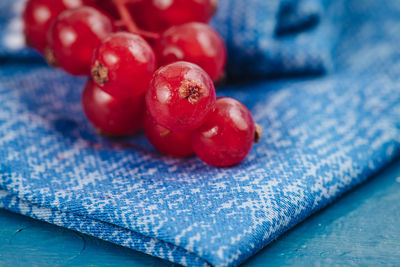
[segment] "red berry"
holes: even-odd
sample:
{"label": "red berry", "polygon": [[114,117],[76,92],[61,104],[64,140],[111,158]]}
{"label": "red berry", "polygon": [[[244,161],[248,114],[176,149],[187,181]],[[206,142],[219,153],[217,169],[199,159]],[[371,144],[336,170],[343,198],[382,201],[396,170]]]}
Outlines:
{"label": "red berry", "polygon": [[159,151],[164,154],[177,157],[186,157],[194,154],[191,143],[191,132],[172,132],[158,124],[151,116],[147,113],[145,117],[144,124],[144,128],[146,136],[150,143]]}
{"label": "red berry", "polygon": [[198,127],[204,122],[205,118],[214,106],[216,97],[213,82],[206,72],[196,65],[188,62],[179,61],[162,67],[155,72],[149,88],[146,94],[146,106],[151,115],[159,124],[172,131],[189,131]]}
{"label": "red berry", "polygon": [[214,13],[216,8],[216,0],[142,0],[135,4],[131,8],[133,16],[137,24],[142,28],[146,30],[159,32],[173,26],[195,21],[207,23]]}
{"label": "red berry", "polygon": [[75,75],[89,75],[91,59],[95,48],[100,45],[101,41],[113,31],[113,25],[111,20],[108,16],[94,8],[86,6],[63,11],[55,20],[48,33],[48,38],[50,49],[46,56],[49,63],[58,65],[68,72]]}
{"label": "red berry", "polygon": [[67,9],[72,8],[78,7],[83,5],[83,0],[30,0],[26,3],[23,15],[24,29],[24,33],[28,44],[39,51],[41,53],[43,53],[47,45],[47,39],[46,35],[54,18],[55,18],[63,11]]}
{"label": "red berry", "polygon": [[196,64],[203,68],[210,76],[215,81],[222,76],[226,61],[226,50],[225,45],[218,33],[214,31],[211,27],[203,23],[198,23],[194,22],[172,27],[165,31],[155,45],[155,51],[157,55],[158,62],[160,66],[173,62],[181,60],[191,62]]}
{"label": "red berry", "polygon": [[210,165],[220,167],[225,167],[234,165],[242,161],[250,151],[253,141],[257,141],[261,134],[258,126],[255,126],[252,116],[248,109],[241,103],[234,99],[226,97],[222,97],[216,99],[215,109],[208,117],[206,122],[198,129],[193,132],[192,137],[192,146],[197,156],[203,161]]}
{"label": "red berry", "polygon": [[84,111],[90,122],[101,131],[109,135],[122,136],[132,134],[136,132],[142,127],[145,110],[145,103],[143,95],[135,98],[116,98],[108,94],[102,90],[93,81],[88,81],[84,89],[82,97],[82,103]]}
{"label": "red berry", "polygon": [[156,67],[155,58],[153,51],[143,38],[138,35],[129,33],[120,32],[109,35],[95,51],[93,57],[91,67],[91,72],[93,80],[105,91],[114,96],[119,97],[129,97],[141,95],[147,90],[154,71]]}

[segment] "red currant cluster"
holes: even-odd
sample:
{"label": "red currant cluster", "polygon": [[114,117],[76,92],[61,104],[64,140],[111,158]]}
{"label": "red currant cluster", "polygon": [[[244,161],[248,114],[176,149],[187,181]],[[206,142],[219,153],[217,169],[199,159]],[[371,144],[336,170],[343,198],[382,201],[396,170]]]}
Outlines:
{"label": "red currant cluster", "polygon": [[217,5],[216,0],[28,0],[24,11],[25,35],[28,44],[40,52],[52,66],[58,66],[70,74],[91,76],[84,89],[82,99],[83,108],[89,120],[102,132],[109,135],[123,136],[133,134],[143,127],[149,140],[160,152],[173,156],[184,157],[195,154],[206,163],[215,166],[230,166],[241,162],[249,152],[253,142],[260,138],[260,129],[254,122],[251,114],[245,106],[237,100],[226,97],[216,98],[214,82],[222,78],[226,60],[226,50],[223,40],[211,27],[206,24],[215,12]]}

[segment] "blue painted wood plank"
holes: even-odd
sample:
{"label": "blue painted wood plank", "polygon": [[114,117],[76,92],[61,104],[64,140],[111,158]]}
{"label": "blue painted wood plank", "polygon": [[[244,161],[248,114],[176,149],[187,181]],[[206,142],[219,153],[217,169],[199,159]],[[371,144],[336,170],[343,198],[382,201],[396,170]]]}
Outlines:
{"label": "blue painted wood plank", "polygon": [[[400,263],[400,159],[374,178],[347,194],[332,205],[308,219],[281,237],[252,258],[244,265],[248,267],[263,266],[281,266],[294,265],[299,266],[322,265],[395,265]],[[6,211],[0,209],[0,266],[100,266],[174,266],[171,263],[72,231],[38,221]]]}

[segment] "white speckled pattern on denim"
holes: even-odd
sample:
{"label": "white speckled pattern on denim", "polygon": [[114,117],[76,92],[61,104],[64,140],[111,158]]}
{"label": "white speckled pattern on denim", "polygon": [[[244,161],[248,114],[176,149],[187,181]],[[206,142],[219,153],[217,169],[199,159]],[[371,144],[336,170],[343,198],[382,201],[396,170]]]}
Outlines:
{"label": "white speckled pattern on denim", "polygon": [[[248,83],[219,89],[217,93],[238,98],[248,106],[264,130],[264,136],[241,165],[226,169],[216,169],[205,165],[195,158],[183,160],[164,157],[155,152],[142,135],[127,140],[107,140],[97,135],[83,115],[80,104],[80,93],[84,79],[70,76],[37,63],[21,64],[21,58],[33,57],[33,53],[0,45],[0,207],[91,235],[184,265],[195,266],[211,265],[232,266],[240,264],[286,230],[329,203],[343,193],[374,174],[400,154],[400,5],[398,1],[346,1],[346,8],[337,1],[332,5],[310,0],[300,1],[222,0],[221,11],[213,23],[227,40],[230,54],[229,72],[233,75],[273,75],[330,72],[326,76],[289,78]],[[266,17],[262,30],[258,27],[262,16]],[[1,27],[2,40],[10,36]],[[329,55],[333,55],[335,68],[331,68]],[[4,17],[4,5],[1,1],[0,16]]]}

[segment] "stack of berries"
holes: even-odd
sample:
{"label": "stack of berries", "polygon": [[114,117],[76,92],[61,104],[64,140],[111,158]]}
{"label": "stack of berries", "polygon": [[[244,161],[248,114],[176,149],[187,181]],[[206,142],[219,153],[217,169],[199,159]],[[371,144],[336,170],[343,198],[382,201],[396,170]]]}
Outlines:
{"label": "stack of berries", "polygon": [[260,129],[254,122],[251,114],[245,106],[237,100],[226,97],[216,98],[214,83],[223,77],[226,58],[226,50],[223,40],[207,23],[215,12],[217,7],[216,0],[28,0],[23,16],[27,43],[41,53],[50,65],[61,68],[72,75],[86,75],[90,77],[83,91],[82,100],[83,108],[88,118],[94,126],[107,135],[120,136],[132,135],[143,127],[150,143],[161,152],[170,156],[183,157],[195,154],[202,160],[210,165],[222,167],[236,164],[243,160],[250,150],[253,142],[260,138]]}

